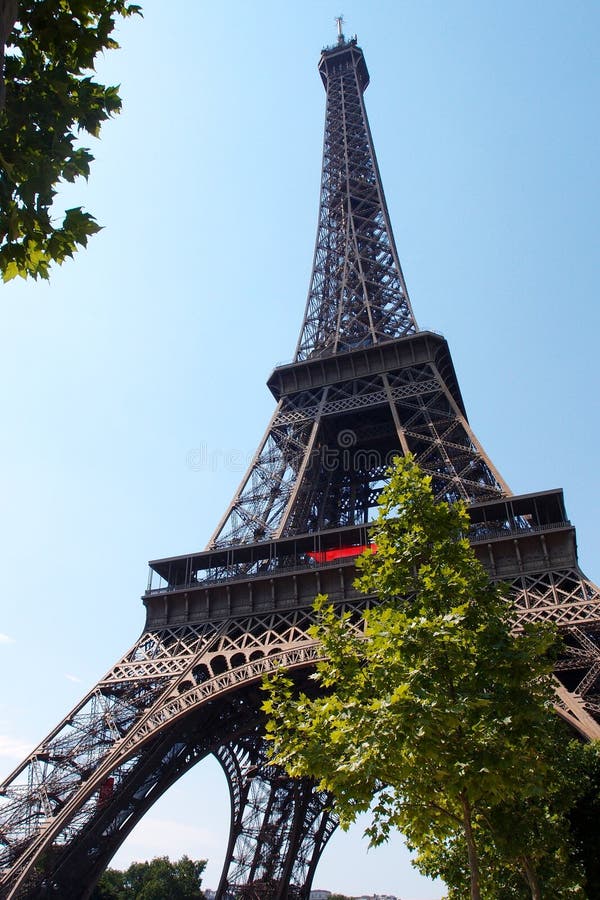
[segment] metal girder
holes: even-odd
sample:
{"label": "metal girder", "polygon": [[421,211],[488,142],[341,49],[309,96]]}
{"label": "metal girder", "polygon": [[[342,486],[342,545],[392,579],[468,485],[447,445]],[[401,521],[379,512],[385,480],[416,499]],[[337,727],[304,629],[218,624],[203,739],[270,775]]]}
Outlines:
{"label": "metal girder", "polygon": [[[248,688],[276,667],[310,670],[319,653],[306,631],[313,620],[312,610],[301,609],[223,622],[220,628],[187,627],[143,635],[126,657],[143,675],[148,651],[168,657],[168,647],[177,648],[176,663],[166,684],[136,678],[135,670],[128,670],[126,679],[116,682],[112,670],[1,788],[6,802],[0,811],[5,896],[41,896],[37,859],[55,860],[57,868],[46,879],[60,884],[60,871],[79,871],[82,863],[74,847],[84,848],[94,877],[143,813],[186,767],[180,762],[189,757],[189,735],[202,710],[207,711],[200,737],[195,737],[196,757],[200,759],[199,740],[206,753],[214,749],[221,760],[237,760],[235,777],[230,763],[228,778],[234,799],[231,849],[227,856],[223,882],[245,896],[242,885],[260,882],[265,892],[283,889],[286,858],[299,888],[305,884],[335,820],[322,818],[327,803],[319,804],[312,793],[294,785],[266,766],[259,732],[252,732],[246,743],[225,747],[223,736],[241,722],[256,724],[260,700],[248,698]],[[599,594],[577,569],[526,574],[512,580],[517,627],[526,621],[559,621],[568,647],[557,669],[560,708],[571,723],[589,737],[600,698],[600,648],[597,642]],[[361,615],[368,597],[340,605],[353,614],[354,628],[362,629]],[[305,810],[294,833],[281,831],[292,810]],[[278,834],[278,846],[289,850],[268,862],[270,833]],[[268,776],[254,784],[262,765]]]}
{"label": "metal girder", "polygon": [[[189,648],[185,670],[179,665],[165,683],[131,680],[115,683],[108,674],[94,690],[0,787],[4,802],[0,808],[0,863],[2,896],[16,897],[29,890],[28,885],[52,875],[39,870],[38,859],[57,860],[74,844],[83,846],[84,835],[97,831],[96,820],[106,818],[105,808],[118,798],[120,803],[149,755],[157,743],[165,748],[154,764],[156,770],[168,762],[181,733],[202,708],[219,708],[231,731],[236,722],[235,705],[251,686],[279,666],[302,669],[313,666],[319,651],[306,631],[314,619],[311,609],[268,614],[240,621],[227,620],[220,629],[211,628],[211,640],[198,645],[198,630],[192,627],[187,641],[179,634],[176,646]],[[161,646],[173,639],[173,628],[162,633],[143,635],[128,656],[142,656],[141,648]],[[202,738],[216,749],[219,745],[219,733],[211,726]],[[255,697],[247,713],[255,720],[259,716],[260,700]],[[347,604],[348,610],[360,615],[365,599]],[[118,828],[113,839],[124,839],[128,831]],[[150,781],[161,781],[151,767]],[[102,845],[107,835],[103,831],[97,840]],[[110,685],[110,694],[101,693],[104,685]]]}
{"label": "metal girder", "polygon": [[221,747],[216,754],[223,767],[229,784],[232,803],[230,840],[226,857],[227,863],[220,881],[218,896],[255,897],[283,900],[288,897],[308,898],[312,877],[323,848],[338,824],[331,810],[332,799],[328,794],[315,790],[311,781],[291,779],[281,770],[268,764],[264,742],[254,741],[250,746],[239,743]]}
{"label": "metal girder", "polygon": [[312,274],[304,320],[296,352],[296,359],[301,360],[317,354],[341,352],[358,345],[376,343],[415,332],[416,326],[394,241],[363,98],[366,83],[363,77],[364,60],[359,47],[348,45],[330,57],[325,51],[320,66],[327,92],[327,99],[318,228]]}
{"label": "metal girder", "polygon": [[[309,532],[320,528],[363,523],[372,520],[383,481],[382,475],[396,455],[411,452],[424,470],[431,474],[437,498],[473,502],[496,498],[510,491],[485,453],[436,367],[430,363],[382,372],[334,383],[317,390],[304,390],[282,397],[260,448],[209,545],[216,547]],[[374,436],[373,425],[379,429],[379,435]]]}

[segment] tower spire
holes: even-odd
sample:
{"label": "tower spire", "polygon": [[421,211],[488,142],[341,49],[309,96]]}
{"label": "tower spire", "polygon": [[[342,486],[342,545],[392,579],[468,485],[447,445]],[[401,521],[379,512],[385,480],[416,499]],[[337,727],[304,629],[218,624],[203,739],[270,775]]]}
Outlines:
{"label": "tower spire", "polygon": [[305,314],[296,351],[296,360],[337,353],[413,334],[417,330],[393,235],[363,98],[369,76],[363,53],[353,36],[347,43],[342,32],[343,17],[337,18],[338,44],[323,51],[319,64],[319,70],[327,95],[320,202],[316,246]]}
{"label": "tower spire", "polygon": [[322,52],[319,67],[327,98],[318,230],[308,298],[294,363],[275,369],[268,384],[278,403],[263,439],[235,495],[209,541],[209,547],[230,546],[332,528],[365,524],[373,517],[389,461],[399,451],[413,453],[418,463],[432,476],[435,493],[441,499],[489,500],[510,492],[469,427],[448,350],[442,339],[418,331],[395,245],[363,99],[370,78],[362,52],[354,37]]}

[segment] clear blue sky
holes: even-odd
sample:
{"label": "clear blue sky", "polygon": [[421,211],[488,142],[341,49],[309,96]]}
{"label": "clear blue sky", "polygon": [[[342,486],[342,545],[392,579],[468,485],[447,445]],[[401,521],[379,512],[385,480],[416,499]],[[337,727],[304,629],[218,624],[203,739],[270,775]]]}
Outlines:
{"label": "clear blue sky", "polygon": [[[0,544],[3,594],[0,648],[0,766],[6,774],[133,642],[142,628],[147,559],[201,549],[227,504],[273,409],[264,381],[275,363],[291,359],[304,307],[315,236],[325,95],[316,68],[320,48],[335,39],[333,17],[341,11],[321,1],[210,4],[196,0],[147,1],[143,20],[129,22],[121,31],[122,50],[104,58],[100,75],[123,86],[124,114],[105,126],[89,185],[69,187],[60,202],[88,207],[105,227],[84,253],[54,272],[51,284],[11,283],[0,290],[3,344],[0,362],[4,437],[0,445],[2,508]],[[347,34],[357,33],[372,76],[366,99],[395,234],[417,319],[448,338],[471,423],[498,468],[516,493],[563,486],[586,572],[599,580],[598,357],[599,131],[598,127],[600,6],[592,0],[521,2],[351,0],[343,5]],[[229,803],[218,767],[207,762],[172,790],[149,814],[118,856],[118,864],[164,852],[210,858],[205,885],[217,886]],[[435,898],[442,893],[412,872],[400,843],[368,854],[359,831],[335,836],[314,885],[351,893],[384,891],[410,898]],[[192,465],[202,447],[213,463],[202,471]]]}

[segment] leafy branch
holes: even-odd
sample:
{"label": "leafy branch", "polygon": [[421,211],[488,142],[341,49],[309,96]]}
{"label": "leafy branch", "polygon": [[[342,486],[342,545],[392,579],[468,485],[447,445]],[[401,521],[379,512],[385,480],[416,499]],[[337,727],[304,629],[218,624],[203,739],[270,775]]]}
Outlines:
{"label": "leafy branch", "polygon": [[82,132],[98,137],[104,121],[121,110],[118,87],[101,84],[93,78],[94,61],[101,52],[119,47],[112,35],[118,17],[126,18],[140,12],[140,6],[120,0],[22,0],[15,23],[6,41],[5,71],[6,93],[4,106],[0,111],[0,271],[5,282],[17,276],[48,279],[51,262],[62,263],[101,229],[92,215],[78,207],[67,210],[61,223],[52,220],[52,207],[59,183],[88,178],[93,157],[89,149],[79,145],[78,137]]}

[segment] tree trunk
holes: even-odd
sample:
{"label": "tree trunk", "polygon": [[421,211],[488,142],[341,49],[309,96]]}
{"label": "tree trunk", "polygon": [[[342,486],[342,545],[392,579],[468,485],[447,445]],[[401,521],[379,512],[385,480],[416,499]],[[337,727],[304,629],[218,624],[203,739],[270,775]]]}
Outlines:
{"label": "tree trunk", "polygon": [[464,830],[468,853],[468,860],[470,872],[470,894],[471,900],[481,900],[479,866],[477,852],[472,829],[472,824],[471,809],[465,791],[460,795],[460,799],[463,811],[463,820]]}
{"label": "tree trunk", "polygon": [[5,98],[4,66],[5,52],[5,46],[16,21],[18,13],[18,0],[0,0],[0,110],[4,108]]}
{"label": "tree trunk", "polygon": [[542,894],[536,871],[529,856],[523,856],[521,860],[527,882],[531,891],[532,900],[542,900]]}

